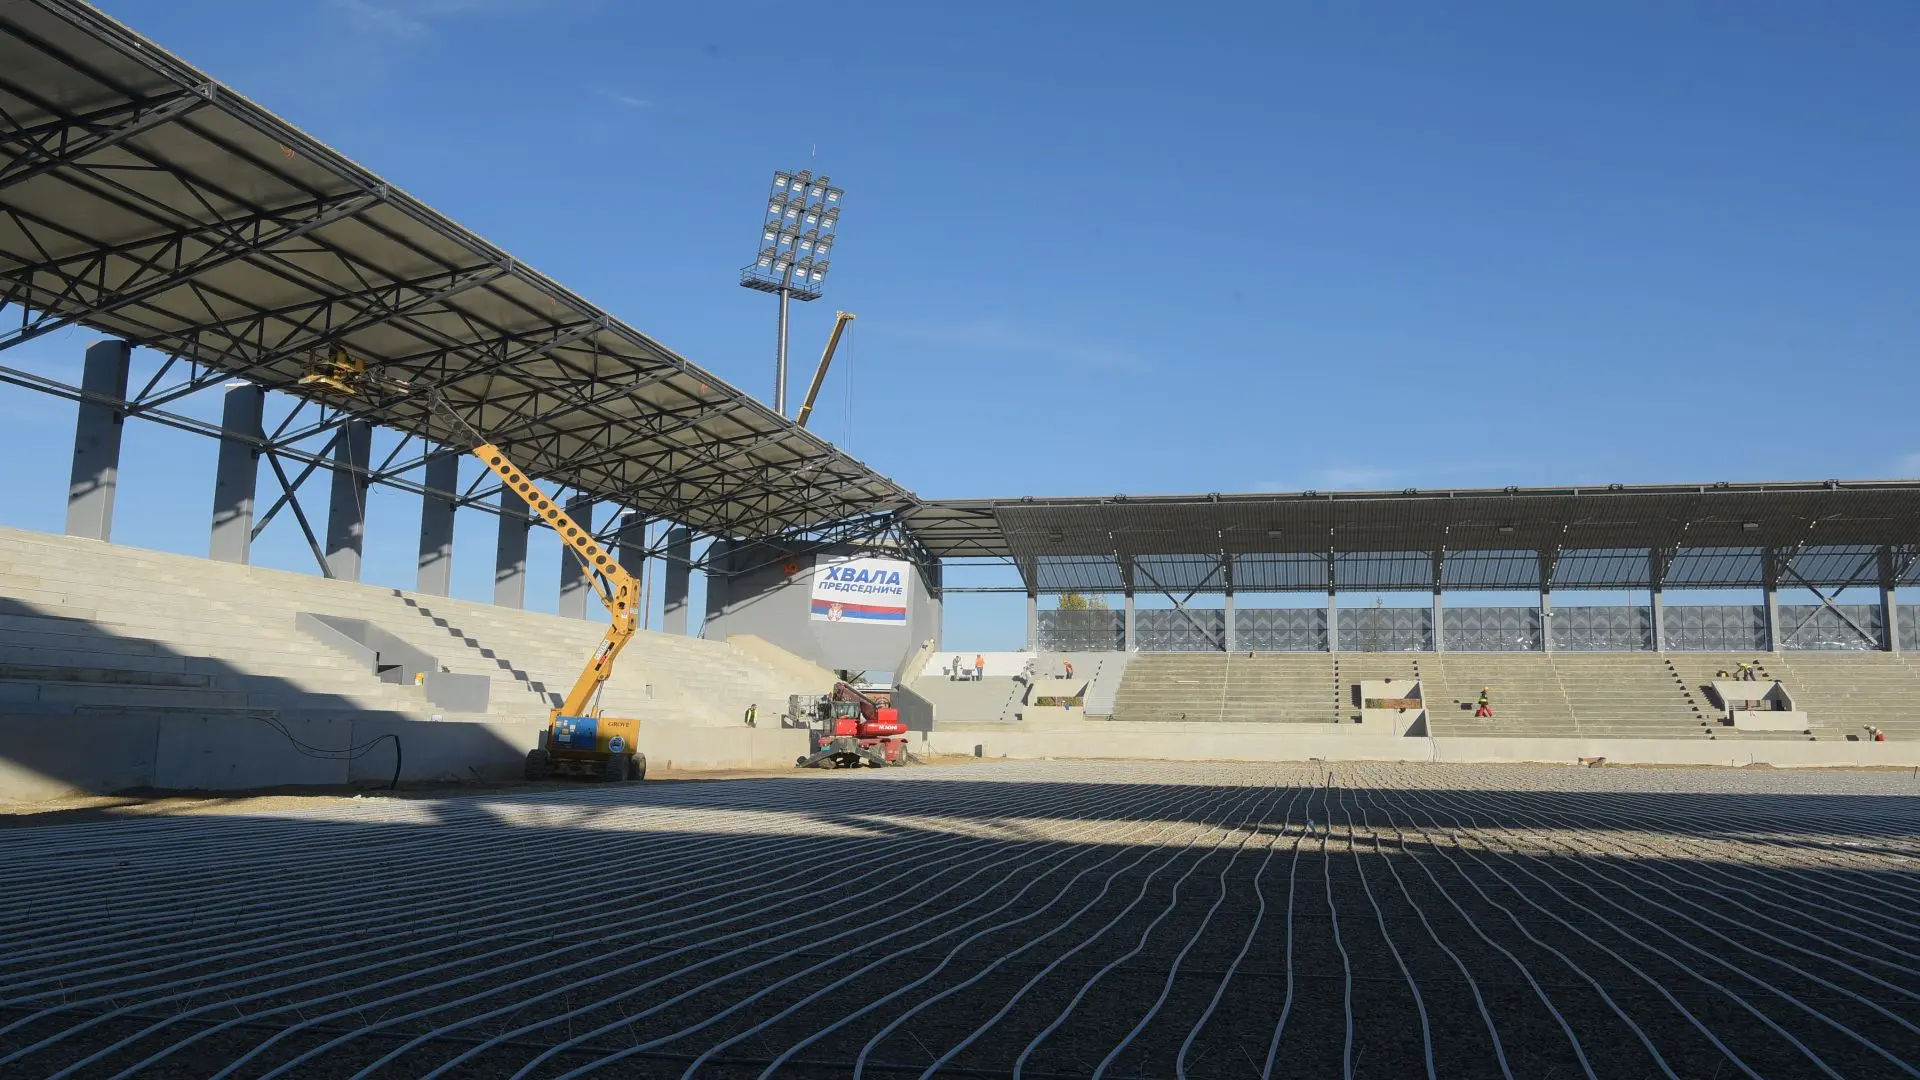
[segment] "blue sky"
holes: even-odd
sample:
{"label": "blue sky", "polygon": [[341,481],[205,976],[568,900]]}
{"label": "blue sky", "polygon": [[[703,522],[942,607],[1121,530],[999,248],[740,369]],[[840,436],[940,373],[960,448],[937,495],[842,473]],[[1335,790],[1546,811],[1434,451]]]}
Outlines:
{"label": "blue sky", "polygon": [[[812,164],[849,191],[827,299],[795,310],[796,398],[837,307],[860,315],[815,426],[927,497],[1881,477],[1920,474],[1920,436],[1910,424],[1920,337],[1920,65],[1920,7],[1905,2],[1520,4],[627,4],[606,0],[290,0],[270,7],[240,0],[107,0],[108,12],[720,375],[764,395],[771,380],[772,300],[733,284],[754,248],[759,198],[772,168]],[[202,554],[212,448],[156,432],[129,471],[116,539]],[[0,446],[17,458],[70,437],[70,408],[3,389]],[[412,506],[399,495],[375,507],[368,577],[411,585]],[[1017,597],[954,602],[949,636],[993,646],[1019,634]],[[7,523],[59,529],[64,450],[0,514]],[[4,363],[75,375],[82,335],[13,351]],[[492,537],[463,533],[458,592],[483,596]],[[278,524],[262,538],[262,561],[300,567],[299,533]],[[534,602],[548,607],[558,551],[536,556]]]}

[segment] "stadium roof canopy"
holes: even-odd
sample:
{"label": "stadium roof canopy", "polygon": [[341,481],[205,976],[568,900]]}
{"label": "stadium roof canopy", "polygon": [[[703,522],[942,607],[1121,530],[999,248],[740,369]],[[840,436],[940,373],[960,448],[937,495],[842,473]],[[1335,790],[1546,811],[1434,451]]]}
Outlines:
{"label": "stadium roof canopy", "polygon": [[1431,589],[1437,580],[1445,589],[1513,589],[1554,588],[1646,588],[1656,577],[1667,588],[1759,587],[1769,582],[1827,588],[1878,583],[1881,549],[1885,547],[1896,579],[1920,582],[1920,482],[1835,482],[1564,488],[1083,498],[1039,498],[930,502],[907,512],[906,522],[935,556],[1009,558],[1033,591],[1297,591]]}
{"label": "stadium roof canopy", "polygon": [[[0,327],[0,350],[77,323],[174,356],[178,385],[148,387],[137,396],[147,409],[237,376],[292,394],[309,358],[337,345],[418,391],[383,404],[349,405],[353,414],[443,444],[467,445],[427,404],[429,387],[538,478],[718,535],[751,536],[808,528],[912,505],[909,492],[451,221],[89,6],[69,0],[0,2],[0,304],[21,317]],[[422,457],[392,467],[395,475],[444,450],[424,447]],[[32,385],[32,377],[7,368],[6,378]]]}

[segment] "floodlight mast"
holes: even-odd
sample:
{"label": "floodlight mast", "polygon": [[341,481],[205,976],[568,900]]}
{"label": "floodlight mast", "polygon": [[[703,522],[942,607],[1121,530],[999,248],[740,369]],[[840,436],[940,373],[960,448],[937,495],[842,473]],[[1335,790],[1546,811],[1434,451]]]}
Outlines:
{"label": "floodlight mast", "polygon": [[790,299],[812,301],[821,297],[829,264],[828,253],[834,244],[842,190],[831,185],[829,176],[814,177],[809,170],[775,171],[762,226],[762,244],[755,262],[742,269],[740,285],[778,296],[778,329],[773,410],[786,417],[787,355]]}

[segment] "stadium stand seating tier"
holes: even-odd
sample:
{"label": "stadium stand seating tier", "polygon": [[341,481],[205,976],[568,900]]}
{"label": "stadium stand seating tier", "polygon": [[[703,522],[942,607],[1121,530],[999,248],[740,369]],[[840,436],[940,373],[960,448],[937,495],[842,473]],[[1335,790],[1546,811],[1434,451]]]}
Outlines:
{"label": "stadium stand seating tier", "polygon": [[[1803,652],[1758,654],[1554,651],[1519,653],[1290,653],[1262,654],[1176,653],[1136,655],[1123,678],[1112,718],[1120,722],[1330,723],[1354,720],[1353,688],[1362,681],[1389,678],[1420,679],[1433,736],[1601,737],[1758,740],[1863,738],[1867,724],[1879,727],[1892,739],[1920,739],[1914,704],[1920,693],[1920,667],[1898,655],[1864,652]],[[1704,688],[1715,673],[1758,658],[1762,678],[1779,679],[1811,721],[1804,732],[1742,732],[1728,726]],[[1482,686],[1491,687],[1492,718],[1472,716]]]}
{"label": "stadium stand seating tier", "polygon": [[[492,680],[487,716],[544,718],[598,643],[605,624],[84,540],[0,527],[0,711],[44,713],[185,710],[211,715],[254,712],[288,718],[376,712],[409,719],[475,719],[434,709],[417,688],[387,684],[293,626],[297,612],[311,612],[367,620],[433,656],[443,668]],[[790,693],[821,692],[724,643],[643,631],[629,644],[602,698],[606,713],[697,726],[738,725],[748,704],[759,703],[763,716],[779,716]]]}

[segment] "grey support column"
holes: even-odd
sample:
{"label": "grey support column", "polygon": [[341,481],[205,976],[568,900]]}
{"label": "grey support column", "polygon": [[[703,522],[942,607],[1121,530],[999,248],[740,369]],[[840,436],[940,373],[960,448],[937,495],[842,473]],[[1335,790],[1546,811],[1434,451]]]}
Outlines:
{"label": "grey support column", "polygon": [[243,564],[249,563],[260,446],[256,440],[263,440],[264,387],[242,382],[227,383],[223,404],[222,427],[224,432],[219,441],[211,525],[209,556],[214,560]]}
{"label": "grey support column", "polygon": [[335,447],[325,553],[329,578],[350,581],[360,581],[364,546],[366,501],[369,479],[372,423],[353,419],[341,428]]}
{"label": "grey support column", "polygon": [[1664,629],[1664,604],[1663,589],[1657,585],[1650,590],[1650,608],[1651,630],[1653,637],[1654,649],[1658,654],[1667,651]]}
{"label": "grey support column", "polygon": [[1124,597],[1124,620],[1123,639],[1125,652],[1134,652],[1137,648],[1136,613],[1135,596],[1132,592],[1127,592]]}
{"label": "grey support column", "polygon": [[1763,560],[1764,613],[1765,623],[1765,649],[1769,652],[1778,652],[1781,644],[1780,638],[1781,632],[1778,597],[1778,584],[1774,550],[1770,547],[1762,550]]}
{"label": "grey support column", "polygon": [[1650,617],[1654,649],[1658,654],[1667,651],[1664,628],[1664,580],[1666,569],[1663,553],[1657,548],[1650,548],[1648,554],[1650,575],[1649,579]]}
{"label": "grey support column", "polygon": [[422,501],[418,554],[416,591],[424,595],[449,596],[451,591],[452,550],[459,468],[462,454],[448,453],[428,461],[425,470],[425,492]]}
{"label": "grey support column", "polygon": [[1039,630],[1038,607],[1037,593],[1027,592],[1026,638],[1026,649],[1032,651],[1038,651],[1039,647],[1038,634]]}
{"label": "grey support column", "polygon": [[1552,584],[1551,580],[1552,568],[1550,556],[1544,552],[1539,555],[1539,575],[1540,579],[1539,606],[1542,652],[1553,652],[1553,612],[1551,596]]}
{"label": "grey support column", "polygon": [[1443,586],[1445,563],[1445,551],[1436,551],[1431,554],[1432,601],[1431,618],[1431,643],[1435,654],[1444,652],[1444,619]]}
{"label": "grey support column", "polygon": [[647,520],[643,514],[628,512],[621,515],[615,550],[616,560],[623,570],[637,581],[643,581],[646,557]]}
{"label": "grey support column", "polygon": [[685,527],[674,527],[668,531],[667,540],[663,603],[663,629],[666,633],[685,636],[689,627],[689,599],[691,571],[692,532]]}
{"label": "grey support column", "polygon": [[528,543],[530,520],[528,504],[517,493],[503,486],[499,498],[500,511],[496,549],[495,581],[493,603],[498,606],[519,609],[524,608]]}
{"label": "grey support column", "polygon": [[1235,621],[1236,611],[1234,594],[1229,591],[1224,594],[1224,619],[1223,646],[1226,652],[1231,653],[1237,651],[1237,639],[1235,629]]}
{"label": "grey support column", "polygon": [[1899,609],[1893,552],[1889,547],[1883,546],[1879,552],[1880,601],[1881,605],[1884,642],[1883,650],[1896,654],[1900,652],[1900,638]]}
{"label": "grey support column", "polygon": [[1330,588],[1327,595],[1327,637],[1328,651],[1335,654],[1339,652],[1338,641],[1338,615],[1337,594]]}
{"label": "grey support column", "polygon": [[[124,418],[113,405],[83,401],[78,406],[66,526],[67,535],[110,541]],[[93,343],[86,349],[82,381],[83,391],[122,400],[126,398],[131,348],[125,341],[110,340]]]}
{"label": "grey support column", "polygon": [[[585,620],[588,616],[588,599],[591,588],[590,577],[586,567],[563,538],[560,567],[558,615]],[[594,499],[589,495],[577,494],[566,502],[566,514],[591,535]]]}

